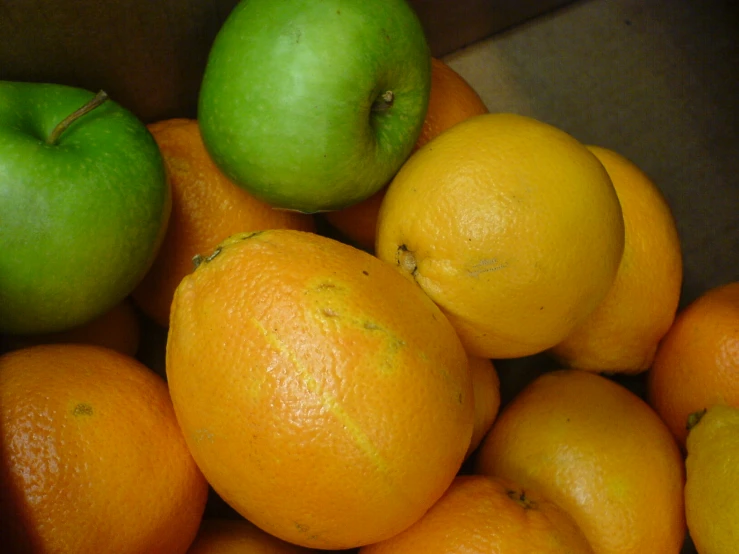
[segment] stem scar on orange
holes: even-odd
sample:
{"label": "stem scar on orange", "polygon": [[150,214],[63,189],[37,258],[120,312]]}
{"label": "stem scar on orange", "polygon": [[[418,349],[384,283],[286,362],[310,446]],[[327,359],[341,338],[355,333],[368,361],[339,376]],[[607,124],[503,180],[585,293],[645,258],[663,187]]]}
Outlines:
{"label": "stem scar on orange", "polygon": [[602,301],[614,281],[624,247],[624,224],[619,200],[605,168],[585,146],[564,131],[543,122],[515,114],[478,114],[454,126],[419,149],[406,161],[389,186],[378,216],[376,254],[415,281],[445,312],[471,355],[492,358],[515,358],[539,353],[557,344]]}
{"label": "stem scar on orange", "polygon": [[595,551],[601,554],[673,554],[679,551],[686,534],[683,492],[685,477],[683,459],[672,435],[654,411],[638,396],[619,384],[598,374],[581,370],[555,370],[543,374],[532,381],[504,408],[477,452],[475,472],[509,478],[523,487],[532,487],[567,511],[577,522]]}
{"label": "stem scar on orange", "polygon": [[433,554],[529,552],[539,554],[592,554],[593,550],[573,518],[559,506],[529,487],[525,489],[509,479],[476,475],[459,475],[442,497],[416,524],[386,541],[363,547],[359,554],[403,554],[414,553]]}
{"label": "stem scar on orange", "polygon": [[441,496],[460,468],[471,440],[474,421],[473,393],[466,352],[454,330],[437,306],[417,287],[388,264],[367,253],[327,237],[293,230],[269,230],[235,235],[202,259],[198,268],[181,282],[175,294],[167,346],[167,375],[177,416],[197,463],[216,492],[248,520],[281,539],[312,548],[350,548],[388,538],[413,523]]}
{"label": "stem scar on orange", "polygon": [[149,124],[148,128],[160,149],[172,189],[172,210],[166,234],[153,265],[131,295],[140,309],[163,328],[168,326],[171,302],[176,288],[182,278],[193,270],[192,257],[198,253],[211,250],[219,243],[234,233],[273,228],[290,228],[308,231],[314,231],[313,216],[274,208],[235,184],[216,166],[203,144],[198,121],[193,119],[175,118]]}

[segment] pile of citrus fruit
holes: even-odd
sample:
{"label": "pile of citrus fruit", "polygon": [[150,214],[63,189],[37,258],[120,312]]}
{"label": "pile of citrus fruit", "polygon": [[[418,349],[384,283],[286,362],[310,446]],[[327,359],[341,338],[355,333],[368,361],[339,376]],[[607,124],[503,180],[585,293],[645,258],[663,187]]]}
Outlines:
{"label": "pile of citrus fruit", "polygon": [[[300,553],[343,550],[365,554],[490,552],[517,553],[678,554],[689,535],[700,553],[733,553],[739,535],[739,282],[716,287],[678,312],[682,280],[681,248],[672,214],[657,185],[631,161],[604,147],[583,144],[559,128],[524,116],[489,112],[476,91],[444,61],[433,59],[430,106],[415,149],[388,185],[365,201],[318,216],[275,209],[232,183],[208,156],[196,119],[173,119],[148,125],[166,163],[172,194],[172,214],[158,255],[146,276],[121,306],[81,327],[43,336],[4,336],[0,364],[0,526],[4,551],[58,553]],[[497,363],[527,357],[542,368],[505,399]],[[153,348],[148,328],[167,340]],[[634,374],[644,389],[625,386]]]}

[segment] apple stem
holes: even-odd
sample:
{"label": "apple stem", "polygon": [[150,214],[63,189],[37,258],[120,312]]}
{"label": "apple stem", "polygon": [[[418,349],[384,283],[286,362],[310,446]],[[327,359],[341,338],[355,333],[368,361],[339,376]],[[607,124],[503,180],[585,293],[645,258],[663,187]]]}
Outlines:
{"label": "apple stem", "polygon": [[106,92],[101,89],[95,96],[82,106],[70,114],[60,122],[56,126],[45,142],[50,145],[55,145],[64,131],[76,120],[86,114],[93,110],[105,102],[109,98]]}
{"label": "apple stem", "polygon": [[394,94],[392,90],[387,90],[375,100],[372,106],[372,111],[377,112],[387,111],[392,105],[394,100]]}

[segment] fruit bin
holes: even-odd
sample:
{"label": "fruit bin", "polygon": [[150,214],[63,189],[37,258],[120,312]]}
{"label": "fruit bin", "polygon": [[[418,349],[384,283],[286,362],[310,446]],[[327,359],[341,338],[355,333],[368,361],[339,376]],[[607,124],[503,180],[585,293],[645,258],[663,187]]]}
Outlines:
{"label": "fruit bin", "polygon": [[[581,0],[577,1],[547,0],[416,0],[411,2],[424,24],[432,51],[460,73],[480,94],[490,111],[513,111],[554,124],[584,142],[612,148],[633,160],[653,178],[668,200],[677,221],[684,255],[684,276],[681,307],[711,287],[739,279],[739,156],[739,108],[736,103],[739,81],[736,62],[739,58],[739,11],[723,0],[709,0],[699,3],[688,0]],[[210,42],[236,0],[139,0],[102,4],[88,0],[33,0],[0,5],[0,79],[58,82],[96,90],[102,88],[146,122],[177,116],[194,116],[198,86]],[[506,375],[530,376],[544,363],[537,357],[499,363],[504,396],[510,397],[521,385],[521,379],[506,379]],[[161,331],[151,324],[140,354],[150,365],[162,370]],[[624,384],[640,394],[643,383],[640,378],[623,378]],[[695,552],[688,543],[682,552]]]}

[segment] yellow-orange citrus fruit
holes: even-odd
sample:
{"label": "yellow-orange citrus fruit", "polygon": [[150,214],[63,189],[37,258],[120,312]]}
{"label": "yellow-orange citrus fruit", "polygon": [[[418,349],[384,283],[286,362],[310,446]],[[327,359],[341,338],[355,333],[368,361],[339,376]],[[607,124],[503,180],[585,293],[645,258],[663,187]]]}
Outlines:
{"label": "yellow-orange citrus fruit", "polygon": [[477,475],[458,476],[443,496],[421,519],[406,530],[385,541],[361,548],[359,554],[407,554],[514,553],[559,554],[591,554],[593,551],[583,533],[569,514],[534,490],[526,489],[507,479]]}
{"label": "yellow-orange citrus fruit", "polygon": [[139,554],[184,554],[196,535],[207,497],[207,484],[189,453],[177,423],[165,382],[134,359],[110,349],[89,345],[62,344],[33,346],[0,356],[0,531],[5,552],[98,554],[108,552]]}
{"label": "yellow-orange citrus fruit", "polygon": [[212,250],[219,243],[234,233],[274,228],[315,229],[313,216],[273,208],[236,185],[217,168],[204,147],[197,120],[176,118],[147,125],[158,145],[163,157],[172,189],[172,213],[163,243],[151,269],[131,295],[142,311],[163,327],[168,325],[170,306],[174,292],[181,279],[193,270],[192,257],[199,253]]}
{"label": "yellow-orange citrus fruit", "polygon": [[202,522],[197,537],[186,554],[308,554],[316,551],[285,542],[263,531],[248,521],[244,520],[214,519],[206,519]]}
{"label": "yellow-orange citrus fruit", "polygon": [[361,250],[318,234],[289,230],[270,230],[236,235],[223,243],[183,280],[175,294],[168,337],[166,370],[175,410],[193,456],[214,490],[244,517],[275,537],[311,548],[351,548],[388,538],[413,523],[441,496],[459,470],[472,435],[474,414],[473,393],[466,352],[445,315],[421,290],[386,263]]}
{"label": "yellow-orange citrus fruit", "polygon": [[138,317],[131,301],[127,298],[104,314],[79,327],[72,328],[65,331],[35,335],[18,335],[2,337],[1,352],[42,344],[76,343],[97,345],[113,349],[130,356],[134,356],[138,350],[141,330]]}
{"label": "yellow-orange citrus fruit", "polygon": [[470,375],[472,380],[473,390],[475,419],[472,437],[467,453],[467,457],[477,448],[485,435],[491,427],[498,413],[501,401],[500,390],[500,383],[496,369],[490,359],[471,356],[468,358]]}
{"label": "yellow-orange citrus fruit", "polygon": [[[432,57],[431,87],[428,107],[421,132],[415,145],[414,150],[419,148],[452,126],[473,116],[488,113],[486,105],[471,85],[458,73],[443,61]],[[359,246],[369,251],[374,251],[378,213],[387,187],[383,187],[380,191],[363,201],[341,210],[327,212],[323,215],[332,225]]]}
{"label": "yellow-orange citrus fruit", "polygon": [[617,152],[597,146],[588,146],[608,171],[621,205],[625,227],[624,251],[614,283],[605,298],[591,315],[587,318],[563,341],[550,351],[565,366],[593,371],[604,371],[620,373],[639,373],[648,369],[652,362],[659,342],[668,330],[674,320],[680,297],[682,281],[682,258],[680,241],[671,209],[661,192],[650,178],[632,162]]}
{"label": "yellow-orange citrus fruit", "polygon": [[493,358],[520,357],[540,352],[562,341],[602,301],[614,281],[623,250],[624,228],[618,197],[602,164],[585,146],[564,131],[534,119],[513,114],[478,115],[454,126],[414,153],[391,182],[378,217],[377,256],[395,266],[412,279],[445,311],[471,355]]}
{"label": "yellow-orange citrus fruit", "polygon": [[699,553],[722,554],[736,553],[739,542],[739,490],[736,485],[739,480],[739,408],[718,404],[696,414],[696,423],[691,427],[687,439],[685,506],[687,523],[693,543]]}
{"label": "yellow-orange citrus fruit", "polygon": [[668,426],[684,449],[689,415],[716,404],[728,404],[739,408],[739,282],[733,282],[709,289],[678,313],[672,326],[659,345],[652,367],[647,373],[647,395],[648,401]]}
{"label": "yellow-orange citrus fruit", "polygon": [[680,551],[686,532],[683,497],[684,475],[683,458],[670,432],[652,409],[638,396],[619,384],[596,373],[570,369],[548,372],[532,381],[504,408],[477,452],[475,472],[512,479],[525,489],[531,487],[560,506],[574,518],[597,554],[674,554]]}

